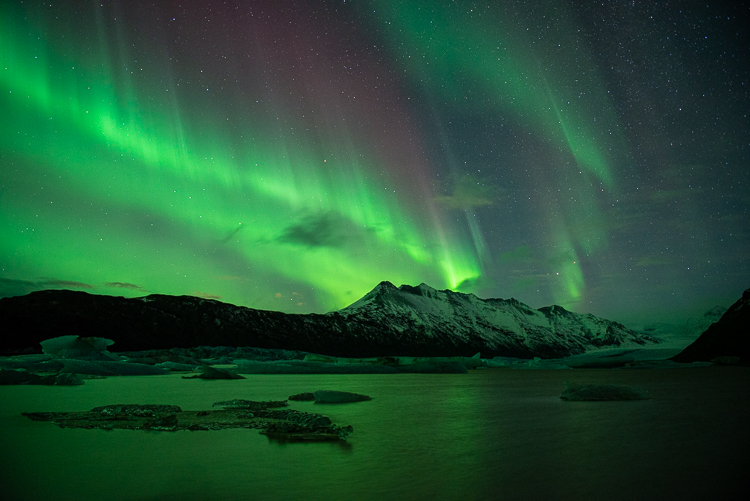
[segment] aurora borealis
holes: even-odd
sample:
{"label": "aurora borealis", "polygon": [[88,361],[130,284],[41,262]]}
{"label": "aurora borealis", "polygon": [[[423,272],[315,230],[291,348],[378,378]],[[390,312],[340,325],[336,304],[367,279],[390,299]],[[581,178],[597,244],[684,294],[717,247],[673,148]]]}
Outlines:
{"label": "aurora borealis", "polygon": [[111,295],[191,294],[257,308],[303,313],[336,310],[353,302],[383,280],[471,292],[481,297],[514,297],[535,307],[553,304],[618,320],[693,311],[733,302],[750,283],[750,167],[748,6],[719,3],[588,2],[334,1],[239,1],[2,2],[0,19],[0,296],[17,295],[44,288],[70,288]]}

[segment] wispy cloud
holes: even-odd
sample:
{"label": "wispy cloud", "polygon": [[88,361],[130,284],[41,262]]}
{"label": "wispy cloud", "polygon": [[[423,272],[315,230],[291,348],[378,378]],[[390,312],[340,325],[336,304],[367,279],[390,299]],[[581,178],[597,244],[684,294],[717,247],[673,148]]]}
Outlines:
{"label": "wispy cloud", "polygon": [[277,238],[279,242],[309,247],[328,247],[341,248],[362,241],[366,236],[362,229],[356,227],[351,221],[334,211],[303,215],[294,223],[285,228],[281,235]]}
{"label": "wispy cloud", "polygon": [[147,290],[135,284],[120,282],[107,282],[102,284],[104,287],[121,288],[133,290],[143,292],[148,292]]}
{"label": "wispy cloud", "polygon": [[87,289],[94,289],[94,286],[86,283],[76,281],[62,280],[51,278],[42,277],[38,283],[45,288],[64,288]]}
{"label": "wispy cloud", "polygon": [[0,278],[0,297],[9,297],[25,295],[43,288],[35,282],[24,280]]}

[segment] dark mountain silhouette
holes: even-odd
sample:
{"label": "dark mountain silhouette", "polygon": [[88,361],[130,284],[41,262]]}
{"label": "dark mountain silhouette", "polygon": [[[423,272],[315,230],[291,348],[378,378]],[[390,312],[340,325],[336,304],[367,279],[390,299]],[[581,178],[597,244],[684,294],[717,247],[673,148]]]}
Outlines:
{"label": "dark mountain silhouette", "polygon": [[736,357],[739,364],[750,365],[750,289],[746,289],[739,300],[730,307],[721,317],[718,322],[712,324],[696,340],[677,355],[672,358],[673,361],[688,363],[696,361],[710,361],[719,357]]}
{"label": "dark mountain silhouette", "polygon": [[244,346],[298,350],[337,356],[356,357],[402,355],[427,356],[470,356],[481,351],[482,356],[559,357],[607,346],[638,347],[657,340],[616,323],[587,314],[577,314],[556,306],[534,309],[514,299],[481,299],[472,294],[436,290],[426,285],[396,287],[388,282],[382,282],[360,300],[342,310],[325,314],[292,314],[254,309],[191,296],[151,295],[139,298],[114,297],[67,290],[48,290],[0,300],[0,320],[3,326],[0,347],[5,353],[32,349],[38,351],[40,341],[57,336],[73,334],[85,337],[105,337],[115,341],[113,351],[127,351],[202,346]]}

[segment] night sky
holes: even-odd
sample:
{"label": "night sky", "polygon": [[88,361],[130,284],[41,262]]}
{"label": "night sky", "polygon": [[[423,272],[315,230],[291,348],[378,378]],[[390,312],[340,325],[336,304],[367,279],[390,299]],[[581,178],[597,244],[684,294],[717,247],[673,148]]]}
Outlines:
{"label": "night sky", "polygon": [[626,322],[697,315],[716,305],[729,306],[750,284],[750,51],[749,8],[745,2],[397,1],[121,1],[3,1],[0,13],[0,296],[22,295],[38,289],[67,288],[112,295],[189,294],[257,308],[303,313],[331,311],[352,303],[382,281],[472,292],[480,297],[514,297],[535,307],[553,304]]}

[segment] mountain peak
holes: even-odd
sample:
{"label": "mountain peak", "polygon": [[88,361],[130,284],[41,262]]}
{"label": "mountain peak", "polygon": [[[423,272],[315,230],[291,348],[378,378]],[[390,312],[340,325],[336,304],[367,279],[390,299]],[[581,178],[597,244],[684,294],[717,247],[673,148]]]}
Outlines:
{"label": "mountain peak", "polygon": [[370,293],[375,292],[388,292],[392,291],[397,290],[396,286],[392,283],[389,281],[382,281],[370,291]]}

